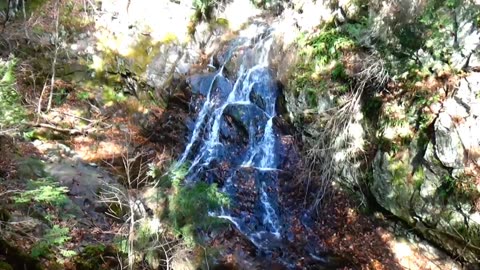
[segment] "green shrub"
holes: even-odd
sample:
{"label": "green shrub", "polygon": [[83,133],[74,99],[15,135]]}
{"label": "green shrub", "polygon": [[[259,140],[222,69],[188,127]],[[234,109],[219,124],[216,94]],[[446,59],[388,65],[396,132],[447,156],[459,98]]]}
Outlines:
{"label": "green shrub", "polygon": [[193,6],[195,10],[195,14],[194,14],[196,22],[204,20],[207,21],[211,19],[211,12],[212,12],[216,2],[213,0],[193,0]]}
{"label": "green shrub", "polygon": [[40,178],[36,180],[30,180],[27,186],[28,190],[21,193],[15,196],[14,199],[16,203],[27,203],[34,202],[51,205],[58,206],[62,206],[69,201],[66,195],[68,189],[59,185],[53,178],[49,177],[44,178]]}
{"label": "green shrub", "polygon": [[51,253],[53,248],[59,248],[64,245],[64,243],[70,240],[71,238],[69,235],[69,228],[65,227],[61,227],[57,225],[54,225],[41,239],[41,240],[34,245],[31,252],[31,256],[34,258],[42,257],[46,256]]}
{"label": "green shrub", "polygon": [[330,89],[334,90],[338,94],[343,94],[349,90],[349,80],[342,59],[345,51],[354,49],[357,45],[354,39],[341,29],[331,25],[327,25],[315,35],[309,37],[301,36],[298,42],[301,49],[300,54],[303,61],[299,61],[294,71],[293,78],[289,84],[289,89],[293,90],[296,97],[304,96],[308,109],[316,108],[319,95]]}
{"label": "green shrub", "polygon": [[381,108],[383,104],[383,103],[382,99],[378,96],[371,96],[366,99],[363,104],[362,109],[363,114],[374,124],[377,124],[377,121],[379,116],[381,112]]}
{"label": "green shrub", "polygon": [[193,246],[196,241],[196,230],[209,229],[220,223],[219,219],[208,215],[209,211],[218,209],[223,206],[227,206],[229,202],[228,197],[219,191],[216,184],[208,184],[201,182],[191,186],[178,186],[174,184],[173,188],[174,190],[169,201],[169,217],[177,234],[182,236],[184,240],[189,246]]}
{"label": "green shrub", "polygon": [[[88,245],[82,250],[80,254],[76,255],[73,259],[77,270],[88,270],[111,269],[117,269],[111,266],[116,265],[117,256],[123,255],[120,251],[116,250],[113,246],[105,246],[101,244],[96,245]],[[109,265],[109,261],[113,264],[114,265]],[[112,262],[115,261],[115,263]]]}
{"label": "green shrub", "polygon": [[319,31],[317,35],[312,37],[307,40],[301,40],[300,43],[303,48],[303,52],[308,58],[312,58],[316,64],[324,65],[328,65],[331,61],[340,59],[340,58],[345,50],[353,48],[355,45],[355,41],[339,29],[331,25],[327,25],[324,29]]}
{"label": "green shrub", "polygon": [[13,267],[9,264],[5,262],[0,261],[0,270],[13,270]]}
{"label": "green shrub", "polygon": [[17,91],[15,86],[16,86],[15,68],[16,60],[12,59],[5,61],[0,59],[0,131],[2,130],[21,123],[25,119],[26,113],[21,103],[21,96]]}
{"label": "green shrub", "polygon": [[223,206],[228,206],[229,202],[228,197],[219,191],[216,184],[210,184],[200,182],[190,185],[183,184],[188,171],[188,164],[181,164],[183,165],[174,164],[167,175],[158,182],[160,194],[168,193],[168,209],[165,217],[167,218],[175,234],[182,237],[185,243],[192,247],[197,242],[196,233],[199,230],[204,230],[211,229],[220,224],[222,220],[208,215],[209,211],[213,211],[218,209]]}

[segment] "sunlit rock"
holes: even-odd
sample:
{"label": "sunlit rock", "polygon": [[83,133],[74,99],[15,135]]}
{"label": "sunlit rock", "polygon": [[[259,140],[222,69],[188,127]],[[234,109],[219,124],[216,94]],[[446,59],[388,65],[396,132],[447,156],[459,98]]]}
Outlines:
{"label": "sunlit rock", "polygon": [[441,112],[435,124],[435,134],[436,136],[435,151],[440,161],[446,166],[452,168],[460,168],[463,166],[464,154],[464,149],[459,135],[456,127],[450,116]]}

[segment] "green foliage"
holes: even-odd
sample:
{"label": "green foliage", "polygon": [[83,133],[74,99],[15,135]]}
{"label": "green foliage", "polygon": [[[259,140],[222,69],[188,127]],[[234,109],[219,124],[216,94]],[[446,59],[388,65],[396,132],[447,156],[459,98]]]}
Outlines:
{"label": "green foliage", "polygon": [[83,91],[78,93],[77,94],[77,98],[80,100],[85,101],[89,99],[90,97],[90,93],[85,91]]}
{"label": "green foliage", "polygon": [[[112,246],[105,246],[101,244],[96,245],[89,245],[84,248],[81,253],[74,257],[73,261],[74,261],[77,270],[85,270],[114,269],[118,268],[113,266],[117,263],[113,263],[119,255],[119,251]],[[109,265],[108,261],[112,261],[112,265]],[[112,259],[106,259],[110,257]]]}
{"label": "green foliage", "polygon": [[439,190],[439,196],[443,199],[447,199],[449,195],[450,195],[454,192],[455,188],[455,179],[448,174],[449,175],[445,175],[442,179],[442,185]]}
{"label": "green foliage", "polygon": [[159,168],[153,163],[149,163],[148,166],[147,176],[153,179],[157,179],[161,176],[161,172]]}
{"label": "green foliage", "polygon": [[363,44],[364,42],[365,37],[367,37],[369,33],[370,22],[369,22],[367,17],[362,17],[361,21],[360,22],[352,23],[348,23],[343,26],[343,30],[346,34],[347,35],[358,44]]}
{"label": "green foliage", "polygon": [[28,190],[23,192],[18,195],[14,197],[15,202],[20,204],[25,203],[35,202],[45,204],[57,206],[63,206],[68,202],[68,198],[66,194],[69,190],[65,187],[61,187],[53,178],[49,177],[44,178],[40,178],[36,180],[30,180],[27,186]]}
{"label": "green foliage", "polygon": [[[31,253],[32,258],[44,257],[51,253],[53,248],[59,248],[65,244],[68,241],[72,238],[68,235],[69,233],[69,228],[65,227],[61,227],[57,225],[54,225],[42,238],[42,239],[33,246]],[[69,255],[71,254],[66,254]]]}
{"label": "green foliage", "polygon": [[77,254],[77,252],[73,250],[71,250],[61,249],[60,252],[61,255],[66,258],[70,258],[76,256]]}
{"label": "green foliage", "polygon": [[352,49],[355,45],[355,41],[339,29],[330,25],[319,31],[317,35],[312,37],[307,40],[303,39],[300,40],[300,46],[304,48],[302,53],[306,55],[308,59],[312,59],[318,65],[322,65],[324,66],[328,64],[333,60],[338,60],[342,55],[344,51],[348,49]]}
{"label": "green foliage", "polygon": [[65,102],[68,95],[68,93],[66,89],[65,88],[61,88],[61,89],[53,94],[53,100],[55,104],[60,105],[64,103]]}
{"label": "green foliage", "polygon": [[18,172],[17,174],[19,178],[24,179],[35,179],[41,177],[45,177],[48,175],[45,171],[45,165],[41,160],[33,158],[29,158],[19,161]]}
{"label": "green foliage", "polygon": [[419,21],[422,27],[429,31],[424,34],[425,43],[425,48],[431,53],[434,58],[446,61],[451,55],[453,52],[453,47],[446,46],[447,42],[455,31],[457,31],[455,25],[455,10],[458,5],[458,0],[451,1],[445,1],[444,5],[439,5],[439,1],[430,1],[424,13]]}
{"label": "green foliage", "polygon": [[229,203],[228,197],[224,194],[220,192],[215,184],[210,185],[202,182],[191,185],[184,185],[183,181],[188,171],[187,164],[178,165],[174,164],[165,179],[161,179],[161,184],[164,189],[169,189],[168,204],[168,210],[165,217],[171,225],[173,230],[178,236],[183,238],[184,242],[190,246],[194,246],[197,241],[195,233],[199,230],[205,230],[214,228],[223,222],[217,218],[209,216],[208,212],[218,209],[223,206],[227,206]]}
{"label": "green foliage", "polygon": [[418,81],[418,76],[426,76],[434,73],[455,72],[451,66],[452,54],[460,49],[459,44],[454,43],[454,39],[459,29],[458,21],[461,13],[462,19],[469,21],[474,21],[480,15],[480,10],[476,7],[468,0],[429,0],[420,16],[407,23],[399,23],[393,27],[392,32],[393,36],[387,40],[377,41],[376,47],[382,54],[385,59],[389,59],[389,71],[397,78],[407,81]]}
{"label": "green foliage", "polygon": [[316,109],[319,96],[328,90],[340,95],[344,94],[350,90],[350,82],[344,65],[342,61],[344,53],[349,50],[354,50],[358,44],[345,31],[332,25],[328,25],[314,35],[308,37],[304,35],[300,36],[298,42],[301,49],[300,54],[302,60],[295,68],[293,78],[289,83],[289,89],[291,89],[296,98],[303,96],[306,102],[308,109]]}
{"label": "green foliage", "polygon": [[414,172],[413,175],[413,182],[416,189],[416,190],[420,190],[421,187],[425,179],[425,175],[424,168],[423,166],[418,166]]}
{"label": "green foliage", "polygon": [[188,172],[188,164],[186,163],[184,164],[174,164],[172,168],[169,172],[168,175],[168,179],[171,184],[175,189],[175,191],[179,191],[178,190],[181,186],[181,184]]}
{"label": "green foliage", "polygon": [[195,242],[195,233],[197,229],[208,229],[218,224],[219,220],[208,215],[208,211],[218,209],[222,206],[227,206],[229,203],[228,197],[224,194],[218,191],[216,184],[209,185],[202,182],[196,184],[193,186],[176,186],[174,183],[174,192],[171,196],[169,202],[169,217],[177,234],[182,235],[183,238],[188,245],[193,246]]}
{"label": "green foliage", "polygon": [[335,80],[339,81],[341,80],[345,80],[348,78],[346,73],[344,65],[341,63],[336,63],[334,68],[333,69],[331,73],[332,79]]}
{"label": "green foliage", "polygon": [[82,253],[85,257],[94,257],[100,255],[104,253],[106,248],[104,245],[90,245],[85,247]]}
{"label": "green foliage", "polygon": [[193,6],[195,10],[195,15],[194,15],[197,22],[203,20],[207,21],[211,19],[211,13],[216,3],[214,0],[193,0]]}
{"label": "green foliage", "polygon": [[362,107],[362,111],[365,116],[375,124],[377,121],[381,111],[381,108],[383,104],[383,102],[381,98],[377,96],[372,96],[365,100]]}
{"label": "green foliage", "polygon": [[476,181],[475,177],[470,175],[462,174],[455,177],[455,178],[449,175],[445,175],[442,180],[442,185],[440,191],[440,195],[445,199],[450,197],[454,197],[454,201],[461,202],[467,202],[473,204],[475,204],[476,199],[480,198],[480,193],[477,188]]}
{"label": "green foliage", "polygon": [[112,87],[105,87],[105,89],[103,92],[103,97],[105,101],[105,103],[120,103],[126,101],[127,99],[123,92],[117,90],[117,91]]}
{"label": "green foliage", "polygon": [[0,270],[13,270],[13,267],[9,264],[5,262],[0,261]]}
{"label": "green foliage", "polygon": [[392,181],[394,185],[405,185],[409,172],[408,166],[408,162],[406,160],[402,159],[392,159],[390,160],[389,169],[392,174]]}
{"label": "green foliage", "polygon": [[48,0],[31,0],[29,1],[25,1],[26,5],[26,8],[28,12],[33,12],[37,10],[43,6],[44,4],[48,2]]}
{"label": "green foliage", "polygon": [[15,68],[16,60],[12,59],[5,61],[0,58],[0,130],[19,124],[25,119],[26,113],[21,103],[21,96],[17,91],[15,85],[16,85]]}

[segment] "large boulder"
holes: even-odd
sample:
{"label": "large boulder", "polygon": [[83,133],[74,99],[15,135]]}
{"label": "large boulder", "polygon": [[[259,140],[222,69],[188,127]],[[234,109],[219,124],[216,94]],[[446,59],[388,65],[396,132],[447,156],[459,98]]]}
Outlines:
{"label": "large boulder", "polygon": [[463,167],[464,155],[464,149],[460,137],[453,121],[450,116],[445,113],[441,113],[435,123],[435,136],[436,140],[435,147],[437,158],[442,162],[444,166],[451,168],[457,169]]}
{"label": "large boulder", "polygon": [[435,242],[447,250],[472,263],[478,263],[480,240],[480,214],[478,206],[480,199],[480,187],[478,181],[479,172],[475,168],[478,164],[480,144],[480,119],[476,110],[476,105],[480,101],[478,97],[480,90],[480,74],[474,73],[460,81],[455,93],[443,103],[443,109],[435,120],[433,133],[430,139],[426,144],[417,138],[407,145],[401,146],[394,153],[387,151],[378,151],[373,163],[373,177],[370,190],[378,203],[383,207],[412,226],[430,240]]}
{"label": "large boulder", "polygon": [[226,107],[224,111],[224,117],[232,119],[232,121],[237,129],[242,130],[244,134],[248,134],[250,139],[256,141],[260,139],[264,132],[264,128],[268,120],[267,115],[259,107],[252,104],[240,104],[231,104]]}
{"label": "large boulder", "polygon": [[476,67],[480,66],[478,55],[478,51],[480,47],[480,30],[478,27],[478,23],[476,20],[476,16],[478,16],[475,11],[480,6],[476,5],[472,7],[461,8],[457,13],[458,20],[456,29],[454,29],[455,33],[452,37],[451,44],[456,49],[452,56],[452,63],[455,68],[459,69],[471,67]]}

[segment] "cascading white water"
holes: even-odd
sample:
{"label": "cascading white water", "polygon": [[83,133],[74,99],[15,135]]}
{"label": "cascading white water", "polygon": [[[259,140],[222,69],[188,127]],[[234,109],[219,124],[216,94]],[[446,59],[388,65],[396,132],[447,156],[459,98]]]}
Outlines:
{"label": "cascading white water", "polygon": [[212,105],[210,100],[211,98],[211,92],[217,76],[222,76],[223,67],[223,65],[214,77],[210,85],[206,99],[206,100],[200,111],[190,141],[187,145],[185,150],[181,156],[181,157],[178,163],[181,164],[185,162],[195,141],[196,141],[200,133],[201,127],[203,124],[204,120],[207,115],[209,107]]}
{"label": "cascading white water", "polygon": [[198,181],[217,184],[220,191],[230,197],[230,205],[219,210],[209,212],[209,216],[229,221],[234,229],[245,236],[257,248],[259,256],[280,261],[290,269],[298,269],[299,257],[304,264],[304,258],[309,256],[317,262],[325,263],[320,254],[314,232],[310,227],[316,225],[309,220],[309,213],[304,213],[297,197],[298,193],[294,190],[291,180],[298,157],[293,144],[279,128],[276,107],[280,90],[269,67],[268,59],[273,40],[267,28],[259,29],[258,27],[245,36],[241,32],[239,39],[229,46],[226,55],[219,55],[210,63],[221,62],[218,72],[191,76],[189,80],[194,97],[191,104],[197,114],[195,122],[191,127],[191,135],[177,166],[183,163],[189,166],[185,181],[186,185],[194,184]]}
{"label": "cascading white water", "polygon": [[[210,213],[210,215],[228,220],[241,232],[245,235],[258,247],[262,247],[264,238],[272,236],[278,240],[281,236],[281,222],[279,218],[277,197],[274,193],[277,189],[277,183],[275,173],[277,166],[275,147],[277,143],[273,120],[276,115],[275,107],[277,92],[268,65],[268,59],[273,40],[268,34],[253,45],[251,39],[247,39],[246,45],[238,46],[244,50],[251,49],[244,53],[242,63],[237,74],[237,78],[226,98],[219,97],[213,98],[214,93],[219,92],[217,82],[221,79],[228,81],[223,71],[225,63],[211,80],[204,102],[199,112],[189,141],[184,152],[181,156],[180,163],[191,160],[187,178],[191,181],[198,181],[206,171],[216,170],[216,164],[228,159],[231,164],[230,176],[223,180],[224,184],[222,191],[240,200],[237,170],[248,167],[263,174],[256,176],[256,186],[258,198],[254,204],[259,205],[253,209],[255,218],[254,224],[245,224],[244,217],[229,209],[223,209],[218,213]],[[244,120],[245,131],[248,135],[248,145],[235,157],[230,143],[221,140],[226,124],[225,115],[230,113],[230,117]],[[252,100],[254,94],[263,102]],[[257,60],[252,64],[252,58]],[[243,202],[234,202],[238,205]]]}

